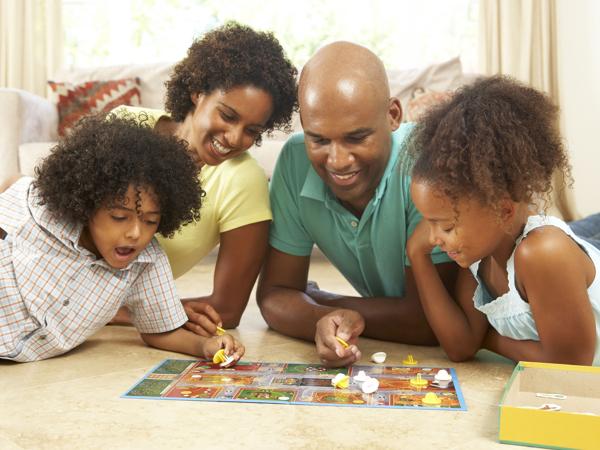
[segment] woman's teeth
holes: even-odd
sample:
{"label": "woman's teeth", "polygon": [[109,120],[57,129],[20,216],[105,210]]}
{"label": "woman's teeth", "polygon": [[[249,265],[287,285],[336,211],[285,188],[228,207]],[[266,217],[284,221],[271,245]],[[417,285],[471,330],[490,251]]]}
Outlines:
{"label": "woman's teeth", "polygon": [[214,138],[212,142],[215,149],[216,149],[219,154],[225,155],[231,152],[232,150],[223,146],[215,139]]}

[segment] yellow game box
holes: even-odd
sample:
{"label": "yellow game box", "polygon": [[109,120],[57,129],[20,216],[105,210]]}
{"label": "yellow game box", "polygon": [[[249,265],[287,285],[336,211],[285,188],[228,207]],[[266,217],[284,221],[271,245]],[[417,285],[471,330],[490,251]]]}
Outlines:
{"label": "yellow game box", "polygon": [[511,377],[506,386],[500,404],[499,442],[504,443],[540,447],[568,449],[600,449],[600,367],[526,362],[520,362],[515,368]]}

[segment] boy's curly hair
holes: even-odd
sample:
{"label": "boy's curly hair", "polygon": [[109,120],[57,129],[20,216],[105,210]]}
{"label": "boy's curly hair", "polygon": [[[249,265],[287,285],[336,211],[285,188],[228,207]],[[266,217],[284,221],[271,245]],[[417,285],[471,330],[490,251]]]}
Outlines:
{"label": "boy's curly hair", "polygon": [[255,31],[249,27],[233,22],[229,22],[224,25],[209,32],[192,44],[185,58],[176,65],[170,78],[166,83],[166,97],[165,108],[176,122],[181,122],[194,107],[190,96],[196,93],[209,94],[217,89],[225,91],[240,86],[251,86],[262,89],[270,94],[273,100],[273,112],[264,129],[268,133],[275,129],[290,130],[292,113],[297,109],[297,87],[296,80],[297,70],[286,57],[281,46],[272,33]]}
{"label": "boy's curly hair", "polygon": [[144,124],[132,117],[122,118],[110,114],[90,116],[81,119],[74,129],[53,148],[51,153],[35,171],[34,185],[38,192],[40,203],[46,205],[53,213],[70,222],[87,224],[98,208],[109,206],[123,200],[130,185],[151,189],[160,207],[161,217],[157,231],[168,238],[184,224],[199,220],[202,192],[197,175],[197,168],[189,154],[185,143],[174,138],[160,135]]}
{"label": "boy's curly hair", "polygon": [[429,111],[416,126],[409,145],[409,154],[413,159],[412,176],[432,184],[455,202],[460,198],[469,197],[479,200],[481,204],[497,209],[500,200],[508,195],[515,202],[533,202],[541,198],[547,206],[552,186],[552,175],[557,170],[562,170],[566,179],[570,180],[570,167],[558,128],[558,109],[546,95],[509,77],[503,76],[495,76],[481,79],[458,90],[452,98]]}

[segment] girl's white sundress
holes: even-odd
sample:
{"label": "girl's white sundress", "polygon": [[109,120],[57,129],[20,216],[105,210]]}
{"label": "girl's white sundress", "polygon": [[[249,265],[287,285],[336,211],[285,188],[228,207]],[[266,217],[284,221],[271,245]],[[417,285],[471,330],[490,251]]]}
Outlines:
{"label": "girl's white sundress", "polygon": [[551,225],[561,229],[575,241],[590,257],[595,265],[596,275],[588,290],[588,294],[592,307],[596,325],[596,346],[593,365],[600,366],[600,251],[591,244],[575,235],[568,225],[557,217],[542,215],[529,216],[522,235],[517,239],[515,247],[507,263],[507,269],[509,289],[507,293],[497,298],[493,298],[489,293],[485,285],[478,275],[480,261],[471,265],[470,269],[478,284],[474,296],[474,303],[476,308],[487,316],[488,322],[502,335],[517,340],[540,340],[534,319],[529,305],[521,296],[515,285],[514,252],[521,241],[535,228]]}

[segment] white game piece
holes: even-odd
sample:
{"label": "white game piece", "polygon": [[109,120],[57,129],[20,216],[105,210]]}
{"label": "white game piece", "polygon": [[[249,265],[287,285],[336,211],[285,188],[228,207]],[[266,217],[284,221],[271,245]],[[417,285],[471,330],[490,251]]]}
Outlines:
{"label": "white game piece", "polygon": [[235,360],[235,358],[234,357],[230,355],[231,356],[226,356],[226,360],[221,363],[220,362],[220,367],[225,367],[227,366]]}
{"label": "white game piece", "polygon": [[366,377],[369,378],[363,382],[361,386],[361,389],[363,393],[368,394],[374,393],[378,389],[379,385],[379,383],[378,379],[370,377]]}
{"label": "white game piece", "polygon": [[361,370],[357,375],[353,377],[353,380],[357,383],[361,383],[365,381],[369,378],[363,370]]}
{"label": "white game piece", "polygon": [[448,387],[452,379],[451,375],[444,369],[442,369],[438,371],[434,377],[435,382],[437,383],[439,387],[444,388]]}
{"label": "white game piece", "polygon": [[345,374],[341,373],[339,373],[335,375],[335,377],[331,380],[331,384],[334,385],[340,382],[345,376]]}
{"label": "white game piece", "polygon": [[384,352],[376,352],[371,355],[371,360],[374,362],[379,364],[384,363],[387,357],[387,354]]}

